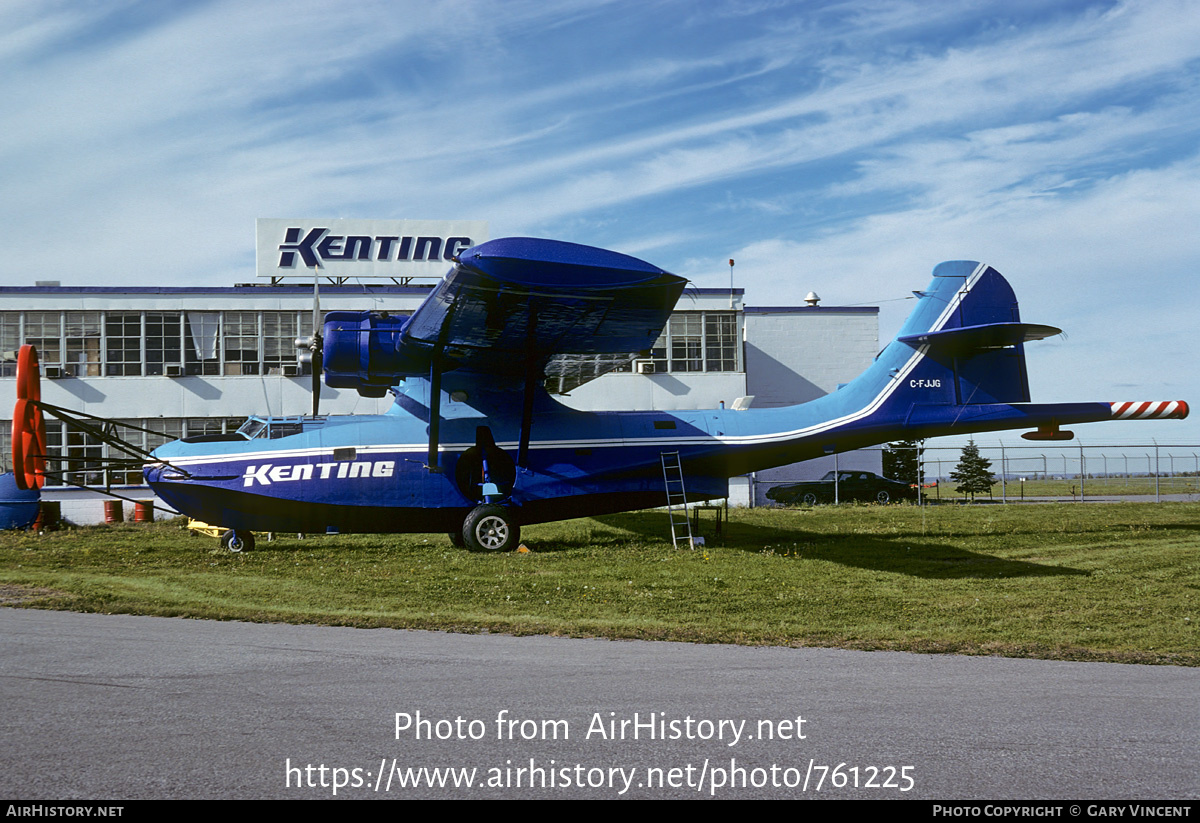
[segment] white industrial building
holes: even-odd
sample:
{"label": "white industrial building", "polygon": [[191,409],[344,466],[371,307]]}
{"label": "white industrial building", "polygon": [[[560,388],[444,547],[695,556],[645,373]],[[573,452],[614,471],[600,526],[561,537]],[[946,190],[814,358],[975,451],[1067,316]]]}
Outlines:
{"label": "white industrial building", "polygon": [[[42,366],[42,398],[47,403],[151,430],[121,429],[120,435],[147,450],[178,437],[235,431],[249,415],[298,415],[311,413],[310,375],[299,361],[294,339],[311,333],[312,285],[273,277],[266,283],[223,287],[78,287],[49,282],[0,290],[0,408],[12,409],[16,398],[14,353],[24,342],[37,346]],[[755,407],[789,405],[827,394],[865,370],[878,350],[878,309],[871,307],[744,307],[741,289],[687,289],[650,358],[571,389],[561,402],[582,409],[686,409],[728,406],[738,397],[753,396]],[[109,447],[47,415],[48,449],[72,460],[62,482],[50,481],[42,495],[61,499],[63,517],[76,522],[94,522],[101,517],[100,496],[67,484],[111,489],[136,500],[151,496],[137,469],[103,468]],[[433,288],[397,279],[321,285],[322,310],[386,310],[396,315],[413,311]],[[770,481],[817,477],[833,465],[831,457],[731,481],[731,504],[759,504]],[[363,398],[354,391],[322,388],[322,415],[371,414],[384,412],[391,400]],[[841,467],[880,471],[878,450],[839,456]],[[0,421],[1,463],[11,465],[11,420]]]}

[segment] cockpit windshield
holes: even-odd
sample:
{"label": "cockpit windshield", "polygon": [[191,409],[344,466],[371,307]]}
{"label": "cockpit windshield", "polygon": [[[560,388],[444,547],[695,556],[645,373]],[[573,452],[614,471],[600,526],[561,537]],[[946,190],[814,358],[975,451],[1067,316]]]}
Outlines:
{"label": "cockpit windshield", "polygon": [[261,438],[270,439],[275,439],[301,433],[307,425],[319,424],[324,422],[324,418],[303,418],[299,417],[273,418],[250,417],[238,430],[238,434],[250,440]]}
{"label": "cockpit windshield", "polygon": [[261,436],[266,436],[268,425],[266,421],[259,418],[252,417],[248,419],[239,428],[237,432],[247,439],[254,439]]}

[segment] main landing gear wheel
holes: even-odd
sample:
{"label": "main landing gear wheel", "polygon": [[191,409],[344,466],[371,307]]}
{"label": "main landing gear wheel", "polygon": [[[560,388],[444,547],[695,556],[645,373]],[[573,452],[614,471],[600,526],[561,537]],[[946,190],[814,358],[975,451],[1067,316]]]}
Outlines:
{"label": "main landing gear wheel", "polygon": [[465,548],[466,546],[462,532],[449,532],[448,536],[453,546],[457,548]]}
{"label": "main landing gear wheel", "polygon": [[484,504],[473,509],[465,520],[462,533],[466,546],[472,551],[495,552],[511,552],[519,543],[519,526],[515,521],[510,511],[502,506],[491,504]]}
{"label": "main landing gear wheel", "polygon": [[255,540],[254,536],[251,532],[238,530],[227,530],[220,539],[221,546],[234,553],[239,553],[253,550],[255,545]]}

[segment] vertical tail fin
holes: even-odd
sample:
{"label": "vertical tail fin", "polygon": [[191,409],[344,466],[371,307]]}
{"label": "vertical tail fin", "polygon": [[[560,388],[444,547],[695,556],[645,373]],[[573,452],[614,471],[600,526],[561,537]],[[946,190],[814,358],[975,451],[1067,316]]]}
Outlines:
{"label": "vertical tail fin", "polygon": [[1021,322],[1017,300],[1011,286],[993,267],[971,261],[952,261],[935,267],[931,288],[918,294],[920,301],[892,346],[904,347],[923,356],[911,366],[907,388],[916,393],[919,403],[957,405],[1030,402],[1023,343],[1061,333],[1058,328]]}
{"label": "vertical tail fin", "polygon": [[1184,402],[1129,403],[1070,403],[1036,404],[1031,402],[1023,344],[1061,333],[1057,327],[1021,322],[1014,290],[994,268],[972,261],[955,261],[937,265],[930,289],[916,293],[920,300],[900,332],[863,377],[866,391],[877,392],[871,410],[881,410],[889,425],[901,425],[910,435],[925,436],[998,430],[1036,426],[1032,439],[1069,439],[1070,433],[1060,430],[1059,425],[1115,419],[1159,419],[1187,417],[1188,407]]}

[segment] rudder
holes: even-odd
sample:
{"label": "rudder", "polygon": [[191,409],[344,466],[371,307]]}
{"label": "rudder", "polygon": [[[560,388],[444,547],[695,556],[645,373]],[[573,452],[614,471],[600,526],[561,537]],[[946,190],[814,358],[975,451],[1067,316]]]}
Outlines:
{"label": "rudder", "polygon": [[963,405],[1030,402],[1023,343],[1061,333],[1056,327],[1021,322],[1015,293],[1005,278],[992,267],[972,261],[952,261],[938,265],[933,272],[934,279],[928,291],[917,293],[921,300],[895,342],[915,349],[925,357],[911,369],[908,388],[918,393],[920,403]]}

